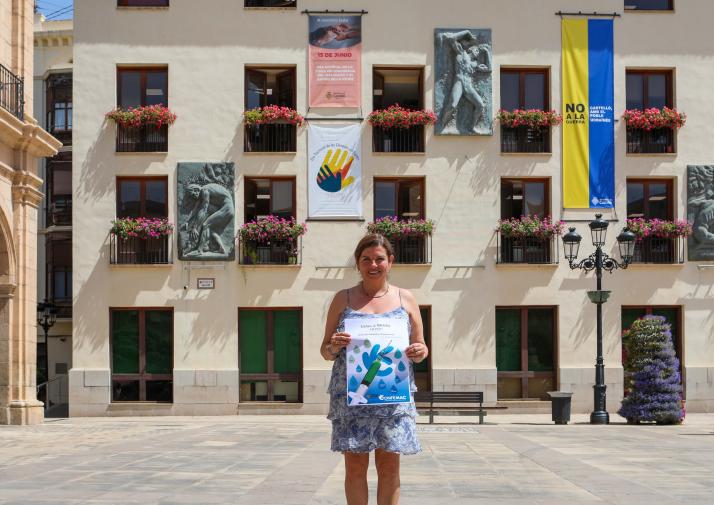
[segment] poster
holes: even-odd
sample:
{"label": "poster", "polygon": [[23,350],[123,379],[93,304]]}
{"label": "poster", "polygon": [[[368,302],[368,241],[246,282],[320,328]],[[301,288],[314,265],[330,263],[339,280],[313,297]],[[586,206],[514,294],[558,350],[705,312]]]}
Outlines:
{"label": "poster", "polygon": [[309,15],[309,107],[360,107],[361,53],[361,15],[326,15]]}
{"label": "poster", "polygon": [[364,405],[407,403],[411,401],[409,361],[405,354],[406,349],[409,345],[409,330],[406,320],[384,317],[366,318],[345,318],[345,331],[352,336],[346,350],[347,362],[347,398],[348,406],[353,407]]}
{"label": "poster", "polygon": [[614,91],[613,50],[613,20],[604,19],[562,19],[563,155],[563,190],[564,208],[614,208]]}
{"label": "poster", "polygon": [[308,218],[313,219],[362,219],[362,189],[360,152],[361,148],[361,129],[359,124],[349,125],[318,125],[310,124],[308,132]]}

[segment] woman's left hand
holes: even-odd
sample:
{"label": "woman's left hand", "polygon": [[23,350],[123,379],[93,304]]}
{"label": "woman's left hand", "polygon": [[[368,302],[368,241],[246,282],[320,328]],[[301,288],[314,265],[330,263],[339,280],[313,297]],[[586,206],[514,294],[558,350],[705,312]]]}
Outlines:
{"label": "woman's left hand", "polygon": [[406,350],[406,356],[414,362],[418,363],[422,361],[427,357],[428,353],[427,347],[424,343],[416,342],[409,345]]}

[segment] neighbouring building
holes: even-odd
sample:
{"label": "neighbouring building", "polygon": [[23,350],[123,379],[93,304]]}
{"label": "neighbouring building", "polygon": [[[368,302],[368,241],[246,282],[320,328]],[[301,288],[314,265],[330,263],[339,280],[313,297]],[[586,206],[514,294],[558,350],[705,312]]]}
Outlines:
{"label": "neighbouring building", "polygon": [[37,344],[36,323],[37,267],[37,214],[42,201],[42,181],[37,172],[37,159],[55,155],[62,144],[46,132],[33,117],[33,0],[8,0],[0,3],[0,424],[31,424],[43,421],[43,403],[36,399],[36,348]]}
{"label": "neighbouring building", "polygon": [[[499,109],[554,109],[563,114],[561,11],[613,13],[614,47],[614,208],[600,210],[610,224],[605,251],[617,257],[615,238],[628,219],[687,219],[689,193],[697,191],[697,240],[707,241],[714,230],[714,189],[707,178],[714,161],[714,126],[707,115],[714,77],[714,39],[709,35],[714,3],[702,1],[624,0],[501,1],[455,0],[447,3],[423,0],[241,1],[192,0],[75,0],[73,98],[76,105],[72,165],[72,354],[69,387],[70,415],[228,414],[266,412],[325,413],[331,364],[319,356],[326,312],[333,293],[358,281],[351,255],[368,222],[381,217],[434,220],[434,235],[399,241],[390,282],[412,290],[421,306],[431,357],[415,369],[418,387],[434,390],[483,390],[487,404],[509,406],[512,412],[544,408],[547,390],[572,391],[575,412],[592,410],[596,348],[595,309],[586,292],[595,288],[595,276],[570,269],[558,237],[530,242],[494,232],[499,220],[535,214],[569,222],[582,233],[581,258],[592,252],[587,224],[597,210],[564,208],[563,126],[513,128],[492,119]],[[638,241],[633,264],[602,279],[611,296],[604,306],[604,351],[609,413],[616,411],[623,396],[622,330],[643,314],[661,314],[669,320],[682,370],[688,412],[714,410],[714,257],[692,260],[682,237]],[[360,38],[346,22],[308,30],[308,12],[327,9],[361,14],[361,47],[337,52],[347,59],[362,51],[359,68],[343,71],[346,80],[359,75],[356,107],[310,107],[310,46],[341,49],[345,40]],[[340,160],[325,159],[332,175],[309,175],[312,127],[359,125],[361,146],[349,177]],[[298,247],[232,241],[242,224],[268,214],[309,222]],[[353,183],[361,214],[345,219],[309,219],[315,190],[336,183],[333,192]],[[685,128],[651,133],[626,128],[623,111],[667,106],[689,114]],[[436,124],[394,130],[366,122],[369,112],[396,104],[439,112]],[[130,126],[104,117],[112,109],[162,104],[178,116],[173,125]],[[144,240],[109,233],[116,218],[166,219],[175,225],[174,233]],[[245,110],[272,105],[291,107],[307,117],[308,127],[289,123],[246,125]],[[197,215],[221,211],[221,225],[197,229]],[[702,170],[699,186],[688,179],[688,166]],[[344,100],[343,92],[321,95],[325,102]]]}
{"label": "neighbouring building", "polygon": [[47,20],[38,12],[35,16],[34,45],[34,114],[42,127],[63,143],[56,156],[38,161],[38,172],[44,183],[42,190],[45,196],[38,218],[38,251],[37,256],[38,288],[37,299],[51,301],[56,307],[56,321],[49,330],[47,342],[42,328],[38,327],[38,384],[46,384],[39,389],[39,398],[48,399],[46,415],[58,415],[66,413],[68,402],[68,371],[71,366],[72,261],[72,188],[71,184],[72,150],[72,45],[73,41],[72,20]]}

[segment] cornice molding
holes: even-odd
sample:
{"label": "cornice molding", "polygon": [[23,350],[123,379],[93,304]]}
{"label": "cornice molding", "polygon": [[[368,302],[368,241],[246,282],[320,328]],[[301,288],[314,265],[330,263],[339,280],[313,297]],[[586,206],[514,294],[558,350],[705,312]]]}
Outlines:
{"label": "cornice molding", "polygon": [[4,299],[13,298],[15,290],[17,286],[13,283],[0,283],[0,299]]}
{"label": "cornice molding", "polygon": [[29,172],[16,172],[13,182],[12,193],[13,202],[38,208],[44,198],[44,194],[39,190],[42,186],[43,182],[41,178]]}
{"label": "cornice molding", "polygon": [[4,143],[12,149],[24,151],[35,157],[49,157],[54,156],[63,144],[39,126],[34,118],[29,117],[24,121],[20,120],[16,117],[4,109],[0,107],[0,142]]}

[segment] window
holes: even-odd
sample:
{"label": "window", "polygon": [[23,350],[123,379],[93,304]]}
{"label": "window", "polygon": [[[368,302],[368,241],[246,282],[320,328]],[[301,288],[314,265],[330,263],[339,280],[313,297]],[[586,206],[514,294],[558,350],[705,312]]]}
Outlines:
{"label": "window", "polygon": [[112,402],[130,401],[172,402],[173,396],[173,310],[163,308],[149,309],[125,308],[110,309],[111,346]]}
{"label": "window", "polygon": [[[140,106],[161,105],[168,106],[168,71],[166,67],[129,68],[117,68],[118,106],[123,109]],[[160,128],[150,125],[136,128],[117,127],[117,152],[164,152],[168,150],[168,126],[164,125]]]}
{"label": "window", "polygon": [[56,232],[47,235],[46,246],[46,271],[45,269],[47,291],[46,296],[58,306],[58,317],[64,318],[71,317],[72,299],[72,244],[70,232]]}
{"label": "window", "polygon": [[47,202],[47,207],[46,226],[68,226],[72,224],[72,174],[71,170],[72,160],[71,152],[60,152],[54,157],[47,161],[47,190],[48,195]]}
{"label": "window", "polygon": [[554,391],[557,386],[555,382],[556,354],[556,332],[557,322],[555,307],[514,307],[512,308],[496,308],[496,351],[497,373],[497,394],[499,399],[514,399],[518,398],[547,399],[547,391]]}
{"label": "window", "polygon": [[[674,212],[673,183],[672,179],[627,179],[627,219],[656,219],[672,221]],[[684,242],[675,238],[666,238],[650,236],[636,242],[633,262],[642,263],[680,263],[684,261]]]}
{"label": "window", "polygon": [[[250,67],[245,69],[245,110],[274,105],[296,109],[295,67]],[[272,123],[257,125],[245,125],[244,152],[296,152],[296,137],[297,129],[295,125],[284,123]]]}
{"label": "window", "polygon": [[432,353],[431,342],[431,306],[420,306],[420,312],[423,324],[424,339],[428,349],[429,349],[429,355],[426,359],[419,363],[414,363],[413,368],[416,386],[419,391],[431,391],[431,357]]}
{"label": "window", "polygon": [[118,0],[117,6],[145,7],[169,7],[169,0]]}
{"label": "window", "polygon": [[302,309],[239,309],[239,329],[240,397],[241,401],[269,401],[302,402]]}
{"label": "window", "polygon": [[[166,177],[140,177],[136,178],[121,177],[117,179],[117,218],[168,218],[168,190]],[[111,234],[110,241],[110,264],[168,264],[172,262],[170,247],[171,245],[170,235],[144,239],[132,237],[123,240]]]}
{"label": "window", "polygon": [[[509,179],[501,179],[501,216],[503,220],[537,215],[542,218],[550,215],[550,191],[548,179]],[[498,235],[499,250],[497,258],[499,263],[529,263],[533,264],[557,262],[557,239],[545,240],[534,237],[529,237],[517,239]]]}
{"label": "window", "polygon": [[673,0],[624,0],[624,10],[642,10],[669,11],[673,10]]}
{"label": "window", "polygon": [[[423,68],[385,67],[374,67],[373,74],[373,110],[384,109],[397,104],[407,109],[418,110],[423,109]],[[407,128],[390,128],[372,127],[373,137],[373,152],[424,152],[424,126],[418,125]]]}
{"label": "window", "polygon": [[[673,108],[674,103],[673,94],[673,72],[669,70],[636,70],[626,70],[626,108],[640,110],[651,108],[661,108],[666,107]],[[647,131],[627,128],[627,153],[645,154],[660,153],[674,153],[674,131],[666,128]]]}
{"label": "window", "polygon": [[49,77],[46,82],[47,108],[47,127],[49,131],[66,145],[71,145],[72,136],[71,134],[73,118],[72,91],[72,74],[65,73],[63,74],[54,74]]}
{"label": "window", "polygon": [[259,218],[271,215],[286,219],[295,218],[295,178],[245,178],[245,222],[253,221]]}
{"label": "window", "polygon": [[[395,217],[403,221],[408,220],[425,219],[425,178],[374,178],[374,220],[386,217]],[[394,249],[396,263],[427,264],[431,262],[430,236],[406,236],[404,237],[391,237],[390,241]]]}
{"label": "window", "polygon": [[[549,94],[549,68],[502,68],[500,77],[501,109],[511,111],[517,109],[537,109],[546,111],[550,109]],[[501,127],[501,151],[508,153],[537,152],[550,152],[550,133],[549,128],[515,128]]]}
{"label": "window", "polygon": [[[682,312],[680,306],[623,306],[621,309],[621,329],[624,337],[624,332],[629,329],[634,321],[647,315],[652,315],[665,317],[667,323],[671,325],[672,340],[674,347],[676,356],[680,363],[680,375],[683,370],[683,357]],[[624,365],[627,358],[626,341],[622,341],[622,363]],[[629,377],[625,376],[625,388],[629,381]],[[683,387],[686,383],[682,381]]]}
{"label": "window", "polygon": [[118,177],[117,182],[117,217],[127,217],[166,218],[168,214],[168,186],[166,177],[144,177],[132,178]]}
{"label": "window", "polygon": [[273,8],[288,7],[295,8],[297,3],[296,0],[245,0],[245,7],[254,7]]}

